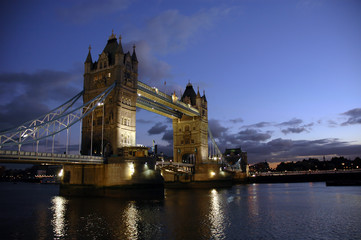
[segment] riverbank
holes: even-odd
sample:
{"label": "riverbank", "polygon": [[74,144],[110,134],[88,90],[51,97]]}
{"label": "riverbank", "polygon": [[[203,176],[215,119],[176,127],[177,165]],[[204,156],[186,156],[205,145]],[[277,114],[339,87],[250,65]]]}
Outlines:
{"label": "riverbank", "polygon": [[348,172],[336,171],[333,173],[323,173],[301,174],[293,174],[265,175],[259,176],[249,177],[243,180],[235,180],[235,183],[285,183],[308,182],[316,182],[339,181],[357,181],[361,180],[361,172]]}

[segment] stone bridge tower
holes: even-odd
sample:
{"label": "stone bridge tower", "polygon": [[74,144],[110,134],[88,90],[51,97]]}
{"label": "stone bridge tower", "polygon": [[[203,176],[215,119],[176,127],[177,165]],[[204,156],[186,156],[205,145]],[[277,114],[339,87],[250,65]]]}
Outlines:
{"label": "stone bridge tower", "polygon": [[204,163],[208,161],[208,124],[207,101],[205,95],[201,96],[198,89],[196,94],[191,83],[188,84],[181,99],[181,101],[198,109],[200,116],[194,117],[183,115],[181,119],[173,119],[173,153],[174,161],[177,162],[196,164]]}
{"label": "stone bridge tower", "polygon": [[89,52],[85,62],[84,81],[84,92],[83,99],[84,103],[89,101],[102,92],[108,87],[115,82],[116,84],[115,88],[108,96],[103,105],[98,106],[93,112],[83,119],[82,126],[82,139],[81,154],[106,155],[117,154],[120,148],[127,146],[134,146],[136,143],[136,105],[137,95],[138,63],[134,45],[133,49],[133,53],[124,53],[120,37],[118,42],[116,36],[112,33],[103,51],[99,56],[97,61],[93,62],[89,46]]}

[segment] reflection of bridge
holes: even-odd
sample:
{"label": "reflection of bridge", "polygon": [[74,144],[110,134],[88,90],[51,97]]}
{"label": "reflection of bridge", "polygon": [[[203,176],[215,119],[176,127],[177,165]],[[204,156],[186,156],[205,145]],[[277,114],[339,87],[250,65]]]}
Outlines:
{"label": "reflection of bridge", "polygon": [[[136,106],[172,119],[173,125],[173,163],[163,163],[159,165],[166,171],[162,173],[171,172],[175,174],[180,172],[194,175],[192,179],[202,181],[217,177],[222,178],[224,174],[218,164],[222,163],[221,153],[208,128],[208,109],[205,94],[196,93],[189,82],[182,96],[169,95],[138,80],[138,62],[134,46],[132,54],[123,52],[121,38],[117,41],[116,36],[112,34],[98,60],[93,62],[89,47],[89,52],[85,62],[84,83],[84,90],[59,107],[40,117],[14,128],[0,132],[0,146],[3,150],[10,147],[9,151],[0,151],[0,162],[59,164],[64,164],[68,166],[65,172],[63,183],[70,184],[79,184],[108,186],[121,185],[128,181],[132,184],[158,181],[155,172],[155,161],[148,158],[147,148],[136,146],[135,138],[136,130]],[[76,126],[80,126],[81,138],[77,155],[70,154],[69,147],[71,131]],[[66,133],[65,154],[57,154],[55,144],[58,140],[61,133]],[[44,146],[44,141],[52,143],[45,153],[39,153],[39,146]],[[21,148],[31,145],[36,150],[23,152]],[[81,170],[77,165],[82,165]],[[151,181],[149,175],[153,176]],[[88,163],[88,167],[83,166]]]}

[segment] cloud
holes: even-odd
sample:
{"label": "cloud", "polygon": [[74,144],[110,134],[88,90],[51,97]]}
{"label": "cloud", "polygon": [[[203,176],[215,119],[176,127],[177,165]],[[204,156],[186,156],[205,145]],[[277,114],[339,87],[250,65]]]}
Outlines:
{"label": "cloud", "polygon": [[156,123],[153,127],[150,127],[152,128],[148,130],[148,134],[151,135],[155,135],[159,134],[164,133],[168,126],[159,122],[160,123]]}
{"label": "cloud", "polygon": [[220,138],[227,133],[228,129],[228,128],[221,126],[220,122],[218,120],[214,119],[209,119],[208,121],[208,125],[211,131],[214,138]]}
{"label": "cloud", "polygon": [[314,124],[314,123],[305,124],[301,125],[303,122],[303,120],[295,118],[294,118],[290,120],[276,125],[277,126],[283,127],[287,127],[286,129],[282,129],[281,132],[286,135],[287,134],[293,133],[294,134],[298,134],[304,132],[309,132]]}
{"label": "cloud", "polygon": [[171,145],[173,148],[173,130],[166,130],[164,133],[164,134],[162,138],[162,140],[167,141],[169,145]]}
{"label": "cloud", "polygon": [[4,129],[16,126],[24,122],[35,118],[47,112],[51,109],[60,105],[72,97],[80,91],[79,86],[81,87],[82,75],[73,71],[69,72],[46,70],[41,70],[34,73],[0,73],[0,98],[1,102],[0,107],[0,123],[1,129]]}
{"label": "cloud", "polygon": [[[361,155],[361,145],[353,144],[352,142],[342,141],[338,139],[328,139],[330,138],[311,140],[296,140],[280,138],[272,139],[272,132],[270,131],[263,132],[256,129],[246,129],[237,133],[231,133],[229,129],[221,125],[220,121],[214,119],[209,123],[213,133],[218,135],[216,141],[222,152],[227,148],[241,147],[243,151],[248,152],[248,159],[250,163],[255,163],[266,160],[270,162],[289,161],[296,161],[305,158],[314,157],[321,158],[324,156],[339,156],[341,155],[349,158],[353,158]],[[299,123],[302,121],[293,121],[283,122],[287,125],[294,123]],[[308,127],[313,126],[313,122],[303,126]],[[212,129],[217,129],[223,132],[216,132]],[[263,126],[263,124],[251,124],[254,125]],[[295,132],[303,130],[294,129]],[[213,128],[211,126],[212,123]]]}
{"label": "cloud", "polygon": [[304,132],[306,131],[307,133],[307,129],[304,127],[291,127],[286,129],[280,130],[283,131],[281,132],[285,134],[292,133],[299,133]]}
{"label": "cloud", "polygon": [[139,67],[138,72],[139,74],[138,79],[143,82],[154,85],[159,85],[165,81],[162,80],[166,79],[171,78],[170,72],[171,68],[169,64],[154,57],[148,42],[144,40],[123,44],[124,48],[125,49],[130,51],[135,43],[136,47],[136,52],[139,63]]}
{"label": "cloud", "polygon": [[[137,123],[144,124],[154,123],[154,121],[153,120],[139,119],[141,118],[137,119],[139,118],[136,119]],[[136,108],[139,109],[141,108]]]}
{"label": "cloud", "polygon": [[200,11],[192,15],[183,15],[177,10],[169,10],[165,11],[159,15],[152,18],[147,21],[144,33],[151,42],[151,46],[158,52],[163,53],[167,53],[183,49],[187,46],[191,39],[192,39],[203,30],[210,27],[215,19],[220,13],[217,9],[209,9]]}
{"label": "cloud", "polygon": [[341,125],[344,126],[357,124],[361,124],[361,108],[355,108],[353,109],[348,111],[344,113],[341,114],[349,117],[347,121],[342,123]]}
{"label": "cloud", "polygon": [[190,42],[194,42],[201,35],[202,31],[208,30],[224,16],[229,15],[231,11],[236,12],[234,8],[214,7],[216,8],[203,9],[193,14],[183,14],[177,10],[171,9],[165,11],[147,20],[143,28],[135,28],[129,29],[129,34],[131,39],[146,40],[150,45],[153,51],[157,52],[157,54],[166,54],[184,49]]}
{"label": "cloud", "polygon": [[79,24],[83,24],[95,18],[101,17],[105,15],[108,15],[112,13],[121,11],[127,9],[130,4],[130,0],[105,0],[101,1],[93,0],[85,0],[81,1],[74,1],[74,5],[68,8],[59,8],[58,14],[61,18],[67,21],[71,21],[73,23]]}
{"label": "cloud", "polygon": [[244,120],[241,118],[236,118],[234,119],[230,119],[229,121],[235,124],[238,123],[242,123]]}
{"label": "cloud", "polygon": [[303,121],[303,120],[295,118],[292,119],[288,121],[284,122],[283,122],[277,125],[280,126],[295,126],[300,125]]}
{"label": "cloud", "polygon": [[271,138],[271,136],[270,132],[264,133],[261,132],[257,130],[253,129],[245,129],[247,130],[240,131],[238,134],[238,138],[244,141],[263,141],[267,140]]}
{"label": "cloud", "polygon": [[270,122],[259,122],[259,123],[249,125],[245,125],[241,127],[243,128],[262,128],[274,125]]}

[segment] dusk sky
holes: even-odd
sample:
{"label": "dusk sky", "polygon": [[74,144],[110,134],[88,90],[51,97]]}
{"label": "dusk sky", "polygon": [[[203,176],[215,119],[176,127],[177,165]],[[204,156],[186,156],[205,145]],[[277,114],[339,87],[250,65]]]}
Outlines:
{"label": "dusk sky", "polygon": [[[262,161],[275,162],[313,157],[329,159],[333,156],[361,157],[361,1],[357,0],[290,0],[278,1],[238,0],[220,1],[213,0],[151,1],[106,0],[66,1],[14,1],[0,2],[0,50],[1,54],[0,75],[0,129],[11,127],[36,117],[61,104],[83,89],[84,64],[90,44],[93,61],[97,60],[113,30],[117,36],[121,35],[124,49],[128,52],[135,43],[139,64],[139,80],[168,93],[175,91],[179,96],[189,81],[207,97],[209,125],[221,149],[238,147],[247,152],[250,164]],[[154,138],[162,152],[172,154],[172,124],[167,118],[140,109],[137,113],[137,143],[150,146]]]}

